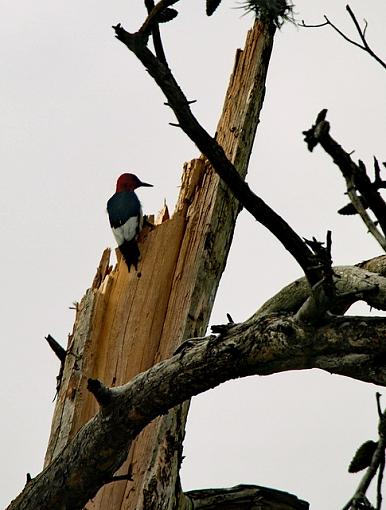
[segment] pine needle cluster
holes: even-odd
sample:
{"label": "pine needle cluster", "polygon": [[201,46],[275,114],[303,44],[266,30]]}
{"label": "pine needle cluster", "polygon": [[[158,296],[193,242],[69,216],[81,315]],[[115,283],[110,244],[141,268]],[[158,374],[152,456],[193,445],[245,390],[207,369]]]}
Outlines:
{"label": "pine needle cluster", "polygon": [[293,4],[285,0],[242,0],[240,7],[244,9],[247,13],[254,12],[257,18],[264,22],[273,22],[276,27],[280,28],[285,21],[289,21],[294,22],[293,15]]}

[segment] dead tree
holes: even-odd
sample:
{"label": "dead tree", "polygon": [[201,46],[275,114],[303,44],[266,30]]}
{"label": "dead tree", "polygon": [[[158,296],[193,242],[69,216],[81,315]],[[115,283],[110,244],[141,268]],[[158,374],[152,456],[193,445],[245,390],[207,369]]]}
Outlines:
{"label": "dead tree", "polygon": [[[141,240],[142,259],[139,273],[128,274],[121,261],[113,271],[109,264],[109,251],[103,254],[93,285],[80,304],[73,333],[68,346],[44,471],[30,481],[8,509],[98,509],[247,508],[263,503],[270,509],[308,508],[307,504],[294,496],[256,486],[241,486],[227,490],[181,493],[178,476],[184,427],[189,398],[232,378],[314,368],[386,386],[384,362],[386,319],[382,317],[347,317],[343,314],[355,301],[362,300],[380,310],[386,310],[386,255],[354,266],[332,267],[331,257],[332,235],[328,232],[325,244],[315,239],[305,240],[246,184],[244,180],[264,93],[264,85],[275,29],[287,12],[285,2],[273,2],[279,11],[270,17],[265,12],[248,36],[245,52],[238,52],[225,106],[216,137],[210,136],[191,113],[190,104],[172,74],[157,40],[155,55],[148,48],[149,36],[156,34],[160,16],[179,0],[162,0],[154,7],[149,5],[149,14],[139,31],[131,35],[120,25],[114,27],[116,36],[141,62],[163,92],[180,128],[193,140],[204,156],[186,165],[179,202],[172,219],[163,214],[155,229],[143,232]],[[205,334],[211,308],[232,238],[235,220],[241,207],[246,209],[277,238],[303,269],[304,278],[289,285],[257,310],[251,318],[240,324],[232,323],[213,327],[211,336]],[[369,180],[363,163],[356,164],[330,135],[325,110],[304,134],[310,151],[319,145],[331,155],[352,187],[362,195],[375,217],[379,235],[385,236],[385,205],[375,184]]]}

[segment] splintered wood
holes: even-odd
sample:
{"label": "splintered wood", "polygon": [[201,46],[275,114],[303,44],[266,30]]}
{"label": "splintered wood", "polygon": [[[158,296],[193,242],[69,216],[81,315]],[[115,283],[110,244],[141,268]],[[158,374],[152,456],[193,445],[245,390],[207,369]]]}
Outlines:
{"label": "splintered wood", "polygon": [[[55,410],[45,464],[49,464],[75,434],[98,410],[98,405],[86,388],[88,377],[100,379],[106,386],[118,386],[170,355],[185,338],[204,335],[217,289],[226,261],[239,208],[231,193],[219,180],[204,157],[200,157],[185,165],[182,180],[182,186],[175,212],[170,219],[166,208],[162,212],[159,225],[152,229],[146,228],[141,234],[139,242],[141,257],[138,272],[129,272],[123,260],[119,260],[114,269],[110,268],[110,253],[107,249],[103,254],[93,284],[79,304],[73,332],[70,336],[64,374]],[[178,473],[181,460],[182,442],[188,405],[183,405],[151,423],[138,437],[125,462],[117,474],[132,473],[132,479],[111,483],[104,486],[87,506],[88,510],[115,510],[171,508],[178,491]],[[265,80],[273,39],[273,32],[257,22],[248,34],[245,50],[238,50],[222,115],[217,130],[217,138],[241,175],[245,177],[265,90]]]}

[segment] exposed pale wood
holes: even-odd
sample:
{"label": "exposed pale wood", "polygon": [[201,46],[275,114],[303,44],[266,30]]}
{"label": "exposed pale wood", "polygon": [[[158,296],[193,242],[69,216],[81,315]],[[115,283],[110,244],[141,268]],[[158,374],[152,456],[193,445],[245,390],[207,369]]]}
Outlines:
{"label": "exposed pale wood", "polygon": [[45,466],[49,464],[54,457],[61,451],[71,437],[72,427],[78,402],[79,388],[83,381],[84,377],[84,373],[83,364],[85,360],[84,353],[87,345],[90,340],[90,324],[95,302],[95,295],[92,289],[89,289],[77,307],[76,319],[74,324],[73,333],[69,338],[65,366],[51,426],[51,431],[50,438],[45,458]]}
{"label": "exposed pale wood", "polygon": [[[184,180],[177,206],[191,202],[188,212],[187,234],[183,240],[177,273],[180,277],[179,283],[182,289],[191,287],[190,302],[187,307],[185,327],[182,334],[180,329],[183,324],[172,323],[178,331],[170,330],[170,334],[180,333],[182,339],[205,334],[220,278],[225,266],[239,209],[238,203],[233,196],[212,170],[206,160],[203,168],[197,168],[196,163],[187,165],[184,174],[191,184],[196,184],[197,191],[194,197],[185,192]],[[245,49],[237,51],[234,69],[230,79],[222,114],[217,129],[216,137],[241,175],[245,177],[265,92],[265,80],[273,42],[273,31],[256,21],[254,28],[248,32]],[[154,443],[154,451],[149,464],[141,493],[149,495],[147,500],[141,499],[137,508],[173,508],[179,487],[178,476],[181,451],[175,451],[181,434],[181,429],[186,419],[188,408],[187,403],[182,410],[178,408],[166,417],[167,426],[161,422],[158,428],[177,431],[177,437],[160,431],[159,436],[164,439]],[[201,239],[195,234],[199,225],[203,226]],[[172,450],[175,463],[170,461],[170,456]],[[168,464],[161,460],[169,457]]]}
{"label": "exposed pale wood", "polygon": [[[153,229],[144,231],[140,244],[142,258],[139,268],[140,273],[129,272],[121,260],[111,272],[107,252],[103,255],[93,286],[82,300],[68,351],[75,355],[67,356],[64,378],[56,407],[46,459],[47,465],[66,443],[97,410],[97,403],[86,389],[87,377],[99,378],[108,386],[120,385],[172,353],[178,344],[185,338],[204,334],[206,329],[219,281],[225,265],[239,208],[238,204],[212,171],[209,164],[201,157],[185,165],[181,191],[176,210],[172,218]],[[133,481],[120,481],[106,485],[87,506],[88,510],[159,508],[171,508],[175,501],[184,427],[188,403],[149,425],[137,439],[119,473],[133,472]],[[245,51],[239,50],[218,129],[218,138],[241,175],[245,176],[264,94],[266,73],[273,40],[273,32],[257,22],[254,29],[248,33]]]}

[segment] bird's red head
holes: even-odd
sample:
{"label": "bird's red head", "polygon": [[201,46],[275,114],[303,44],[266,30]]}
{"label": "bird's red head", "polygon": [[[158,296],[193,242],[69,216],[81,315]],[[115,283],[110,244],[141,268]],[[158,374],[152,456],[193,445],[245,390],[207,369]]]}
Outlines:
{"label": "bird's red head", "polygon": [[143,186],[148,187],[152,187],[153,185],[147,183],[141,182],[139,178],[135,175],[130,173],[124,173],[118,178],[116,186],[116,192],[129,191],[133,191],[139,187]]}

